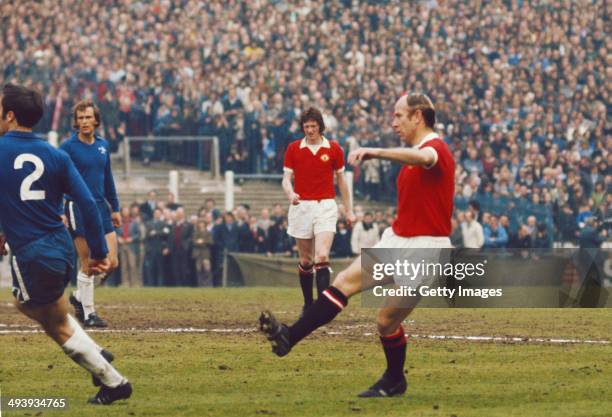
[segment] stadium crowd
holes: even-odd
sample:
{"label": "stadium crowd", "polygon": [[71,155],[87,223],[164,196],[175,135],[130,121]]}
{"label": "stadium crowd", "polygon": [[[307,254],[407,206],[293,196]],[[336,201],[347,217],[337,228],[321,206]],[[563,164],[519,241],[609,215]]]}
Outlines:
{"label": "stadium crowd", "polygon": [[[222,168],[242,173],[280,173],[285,147],[301,133],[296,121],[302,109],[312,105],[324,110],[328,136],[339,141],[347,151],[359,146],[391,146],[399,142],[388,126],[392,100],[407,89],[428,92],[437,106],[438,130],[453,150],[456,162],[456,231],[475,222],[481,224],[486,245],[507,245],[512,236],[529,234],[540,245],[577,240],[580,229],[594,217],[600,224],[611,217],[612,198],[610,104],[612,68],[609,56],[612,46],[606,2],[596,1],[392,1],[233,1],[156,0],[148,2],[73,0],[1,3],[0,37],[1,80],[32,84],[45,93],[47,112],[37,131],[58,131],[63,138],[70,132],[70,110],[75,100],[93,97],[102,109],[102,130],[116,150],[124,135],[217,135],[220,139]],[[394,198],[397,167],[387,162],[369,161],[355,171],[356,192],[369,199]],[[164,159],[200,166],[193,143],[134,148],[147,160]]]}

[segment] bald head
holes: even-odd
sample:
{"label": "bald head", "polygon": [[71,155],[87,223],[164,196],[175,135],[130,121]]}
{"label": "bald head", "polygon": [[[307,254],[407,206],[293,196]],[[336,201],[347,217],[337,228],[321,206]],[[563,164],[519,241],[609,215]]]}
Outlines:
{"label": "bald head", "polygon": [[415,145],[422,137],[433,129],[435,122],[435,109],[431,100],[427,95],[420,93],[409,93],[402,96],[396,101],[394,109],[394,114],[392,127],[404,142],[411,146]]}
{"label": "bald head", "polygon": [[417,111],[421,112],[425,126],[433,130],[435,123],[435,108],[431,99],[426,94],[420,93],[407,93],[401,97],[398,101],[402,106],[406,106],[411,114]]}

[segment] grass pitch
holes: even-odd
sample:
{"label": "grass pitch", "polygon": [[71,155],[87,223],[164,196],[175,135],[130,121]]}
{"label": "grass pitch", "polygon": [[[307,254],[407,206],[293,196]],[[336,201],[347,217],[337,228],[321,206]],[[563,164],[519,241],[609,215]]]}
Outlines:
{"label": "grass pitch", "polygon": [[[95,340],[116,354],[116,366],[135,385],[132,399],[106,407],[87,406],[86,399],[96,391],[86,373],[72,362],[42,333],[28,333],[37,328],[10,306],[11,296],[7,289],[0,291],[0,352],[0,389],[3,397],[51,397],[68,399],[70,409],[62,411],[38,410],[10,411],[3,407],[2,416],[383,416],[586,416],[609,416],[612,408],[612,344],[559,343],[507,343],[458,340],[433,340],[410,337],[407,361],[409,388],[405,397],[373,400],[358,399],[355,395],[375,381],[384,370],[384,357],[375,334],[375,310],[362,308],[356,298],[334,323],[312,335],[284,358],[277,358],[255,329],[258,313],[263,308],[271,308],[283,320],[291,321],[297,317],[301,304],[300,289],[100,289],[95,292],[100,314],[111,323],[111,331],[91,333]],[[556,339],[611,340],[612,309],[540,309],[417,309],[405,324],[408,334],[427,335],[489,336]]]}

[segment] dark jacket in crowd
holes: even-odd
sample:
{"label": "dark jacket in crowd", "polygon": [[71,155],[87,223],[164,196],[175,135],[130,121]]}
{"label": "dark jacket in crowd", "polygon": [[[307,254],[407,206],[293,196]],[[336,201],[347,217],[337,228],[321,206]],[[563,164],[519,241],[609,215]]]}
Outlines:
{"label": "dark jacket in crowd", "polygon": [[352,257],[351,240],[351,232],[347,229],[337,231],[339,232],[335,234],[330,253],[332,257]]}
{"label": "dark jacket in crowd", "polygon": [[192,286],[194,278],[192,275],[192,268],[190,267],[193,236],[193,225],[185,221],[178,223],[173,224],[168,237],[168,248],[170,252],[172,279],[174,285],[181,286]]}
{"label": "dark jacket in crowd", "polygon": [[236,223],[228,224],[224,223],[220,226],[219,235],[220,242],[221,247],[229,252],[236,252],[240,251],[240,241],[239,228]]}

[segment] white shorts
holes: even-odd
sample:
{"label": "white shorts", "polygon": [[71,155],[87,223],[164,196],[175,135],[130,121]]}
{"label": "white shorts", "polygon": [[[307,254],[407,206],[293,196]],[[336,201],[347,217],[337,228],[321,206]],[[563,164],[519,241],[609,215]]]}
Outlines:
{"label": "white shorts", "polygon": [[[395,234],[390,226],[384,232],[380,240],[372,249],[399,249],[402,251],[386,251],[379,250],[373,255],[362,258],[362,265],[372,263],[395,263],[398,259],[398,252],[401,253],[401,259],[414,263],[439,263],[444,264],[450,260],[446,259],[450,254],[449,249],[453,248],[449,237],[429,236],[402,237]],[[416,276],[396,275],[393,277],[396,284],[415,288],[424,285],[429,285],[438,278],[436,275],[425,275]]]}
{"label": "white shorts", "polygon": [[290,206],[288,213],[288,234],[294,238],[303,239],[311,239],[317,234],[323,232],[330,232],[335,233],[338,216],[338,210],[337,205],[334,199],[325,199],[323,200],[302,200],[299,204]]}
{"label": "white shorts", "polygon": [[394,233],[392,227],[387,227],[383,233],[379,242],[373,248],[409,249],[410,248],[420,248],[424,249],[431,248],[453,248],[449,237],[431,236],[426,236],[404,237],[399,236]]}

